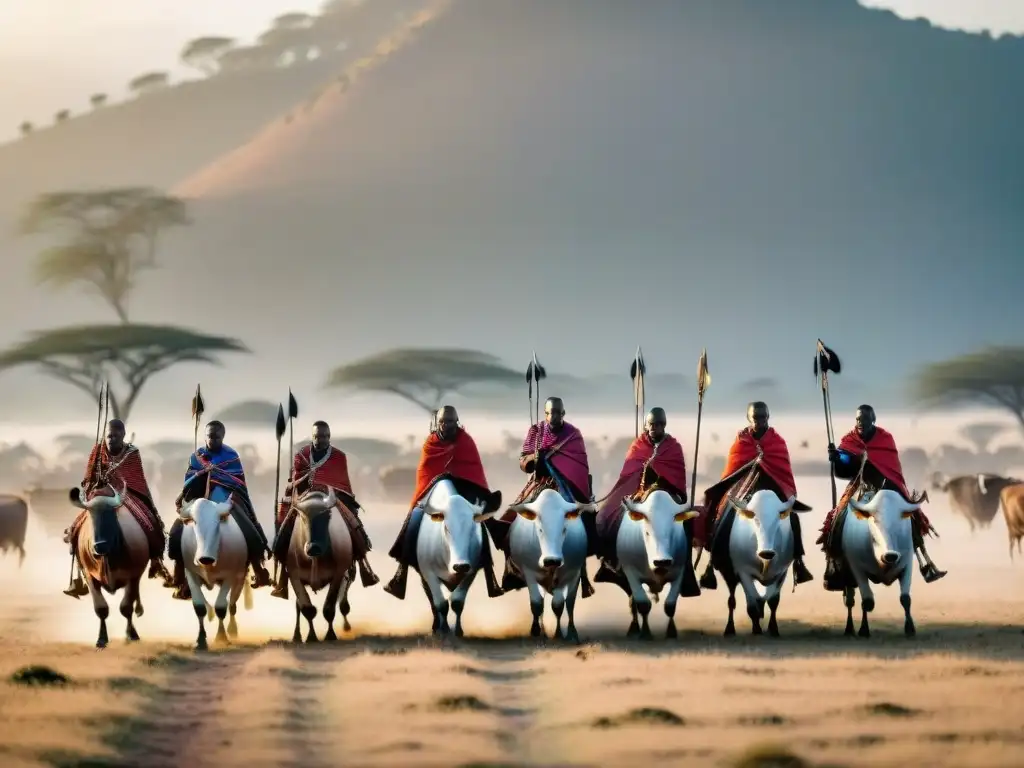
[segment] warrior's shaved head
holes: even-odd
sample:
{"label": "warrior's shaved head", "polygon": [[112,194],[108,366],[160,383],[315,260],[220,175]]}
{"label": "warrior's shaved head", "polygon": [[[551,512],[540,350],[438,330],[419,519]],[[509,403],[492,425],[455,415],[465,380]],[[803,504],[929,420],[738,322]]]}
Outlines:
{"label": "warrior's shaved head", "polygon": [[223,445],[223,441],[226,431],[224,424],[218,420],[212,420],[206,426],[206,448],[212,452],[218,452]]}
{"label": "warrior's shaved head", "polygon": [[664,436],[667,423],[667,418],[665,410],[660,407],[653,407],[647,414],[645,423],[646,427],[646,431],[651,440],[656,443],[660,441]]}
{"label": "warrior's shaved head", "polygon": [[437,431],[441,438],[446,440],[454,438],[458,431],[459,419],[457,411],[453,406],[445,405],[440,408],[436,413]]}
{"label": "warrior's shaved head", "polygon": [[118,419],[112,419],[107,423],[106,441],[108,453],[112,455],[119,454],[124,446],[124,440],[126,429],[122,420]]}
{"label": "warrior's shaved head", "polygon": [[330,445],[330,440],[331,434],[329,425],[325,421],[319,420],[313,423],[312,438],[313,449],[317,451],[325,451]]}
{"label": "warrior's shaved head", "polygon": [[856,430],[863,439],[868,439],[874,434],[875,428],[876,415],[872,406],[867,404],[862,404],[857,409],[855,419]]}
{"label": "warrior's shaved head", "polygon": [[769,410],[767,404],[762,401],[754,401],[748,404],[747,413],[747,419],[756,437],[760,438],[768,428],[769,416]]}
{"label": "warrior's shaved head", "polygon": [[560,429],[564,422],[565,409],[562,399],[558,397],[549,397],[545,403],[545,418],[550,427],[556,431]]}

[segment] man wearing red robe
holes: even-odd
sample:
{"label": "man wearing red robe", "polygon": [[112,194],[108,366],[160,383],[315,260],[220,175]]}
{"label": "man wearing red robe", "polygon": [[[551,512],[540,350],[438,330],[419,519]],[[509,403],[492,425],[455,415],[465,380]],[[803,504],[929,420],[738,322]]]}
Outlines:
{"label": "man wearing red robe", "polygon": [[[908,501],[914,501],[906,485],[898,452],[893,436],[885,430],[876,426],[876,415],[872,406],[864,404],[858,407],[855,418],[855,427],[842,438],[838,449],[833,443],[828,446],[829,458],[837,477],[851,481],[836,508],[830,511],[825,520],[819,540],[827,557],[825,588],[830,591],[840,591],[845,587],[844,568],[840,555],[830,547],[833,526],[838,515],[859,490],[895,490]],[[917,553],[923,578],[929,583],[944,577],[947,572],[938,569],[925,549],[924,536],[933,532],[927,517],[921,510],[912,516],[912,531],[914,547]]]}
{"label": "man wearing red robe", "polygon": [[[163,562],[165,539],[163,522],[155,507],[145,474],[140,452],[135,446],[125,442],[125,425],[120,419],[113,419],[108,424],[105,443],[99,443],[93,447],[86,465],[82,485],[87,500],[99,494],[110,494],[111,485],[118,492],[125,487],[124,508],[131,512],[146,533],[149,542],[151,563],[149,573],[150,578],[162,577],[169,583],[171,576]],[[66,532],[65,541],[71,545],[72,557],[77,560],[76,549],[77,537],[88,513],[83,509]],[[90,593],[80,574],[72,582],[64,593],[77,599]],[[77,567],[81,575],[80,562]]]}
{"label": "man wearing red robe", "polygon": [[358,515],[360,507],[354,496],[345,453],[332,445],[329,425],[324,420],[313,423],[312,442],[298,451],[293,458],[293,466],[284,491],[285,495],[278,505],[276,527],[278,531],[273,550],[280,567],[278,581],[271,595],[288,599],[288,579],[285,565],[287,553],[295,523],[295,515],[291,513],[293,500],[301,499],[309,491],[329,492],[332,488],[338,500],[338,510],[348,526],[353,546],[353,558],[358,566],[363,587],[369,587],[380,582],[366,558],[372,545]]}
{"label": "man wearing red robe", "polygon": [[[593,501],[592,481],[584,438],[580,430],[565,420],[565,408],[561,397],[550,397],[545,403],[545,421],[531,425],[524,439],[520,456],[520,469],[531,476],[512,506],[534,498],[545,488],[556,490],[566,501],[586,504]],[[509,533],[517,513],[510,509],[500,518],[492,518],[485,523],[494,538],[496,546],[506,554],[506,567],[501,586],[505,591],[526,588],[526,583],[508,555]],[[584,512],[580,517],[587,535],[588,544],[587,557],[597,554],[597,533],[594,513]],[[581,593],[584,598],[590,597],[594,591],[584,566],[581,573]]]}
{"label": "man wearing red robe", "polygon": [[[400,599],[404,599],[409,567],[418,568],[416,549],[419,529],[427,495],[438,481],[445,479],[452,483],[457,493],[472,504],[484,503],[486,512],[497,509],[501,503],[501,491],[490,491],[478,449],[473,439],[460,424],[456,408],[444,405],[436,414],[436,427],[424,442],[417,471],[417,484],[412,500],[412,507],[389,553],[400,565],[384,590]],[[487,531],[485,527],[481,555],[481,564],[490,597],[500,596],[502,592],[493,571],[493,557]]]}
{"label": "man wearing red robe", "polygon": [[[615,486],[597,514],[598,549],[602,562],[594,581],[616,583],[628,590],[628,585],[617,564],[616,541],[624,514],[623,500],[628,499],[639,500],[652,490],[659,489],[668,492],[677,503],[684,504],[687,500],[686,468],[683,448],[677,440],[666,432],[667,417],[663,408],[655,407],[647,414],[644,433],[633,442],[627,451],[625,461]],[[693,537],[691,522],[687,520],[688,556],[681,592],[682,597],[698,597],[701,593],[693,571],[691,556]]]}
{"label": "man wearing red robe", "polygon": [[[758,460],[758,477],[755,487],[745,489],[747,493],[764,489],[773,490],[780,499],[785,501],[797,494],[788,447],[784,439],[769,424],[769,409],[763,401],[749,403],[747,411],[748,426],[738,433],[730,449],[721,481],[705,492],[705,514],[708,520],[704,546],[710,552],[713,546],[714,530],[725,507],[724,497],[744,473]],[[798,513],[790,516],[794,543],[793,579],[798,584],[814,580],[803,561],[805,553]],[[701,587],[713,588],[714,577],[711,560],[699,582]],[[794,511],[805,511],[810,508],[798,502],[794,506]]]}

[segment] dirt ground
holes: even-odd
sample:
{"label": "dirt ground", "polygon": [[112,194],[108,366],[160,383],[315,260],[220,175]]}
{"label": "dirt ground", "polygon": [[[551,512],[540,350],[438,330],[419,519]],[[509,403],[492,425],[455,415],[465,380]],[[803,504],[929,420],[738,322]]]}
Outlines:
{"label": "dirt ground", "polygon": [[[627,611],[623,594],[606,584],[577,608],[582,645],[530,640],[528,603],[523,592],[488,601],[482,584],[475,585],[466,609],[466,639],[426,638],[430,617],[422,593],[412,587],[403,603],[375,588],[353,590],[352,631],[335,644],[289,644],[294,609],[260,590],[252,612],[239,611],[240,644],[199,655],[191,650],[197,626],[191,608],[150,582],[144,589],[145,615],[136,621],[143,642],[128,645],[114,604],[110,647],[94,650],[97,624],[88,601],[75,602],[59,593],[67,578],[66,546],[30,531],[29,559],[20,571],[10,560],[0,561],[0,759],[5,766],[378,766],[632,766],[1020,766],[1024,757],[1024,615],[1020,566],[1010,564],[999,525],[970,539],[964,527],[946,519],[930,551],[950,575],[934,585],[914,581],[915,639],[902,637],[902,612],[895,589],[878,590],[871,639],[843,637],[845,608],[816,582],[785,593],[780,610],[782,638],[751,637],[743,609],[737,612],[738,638],[724,639],[725,595],[721,589],[679,604],[679,639],[666,642],[661,605],[654,605],[654,642],[626,641]],[[393,572],[384,552],[402,516],[388,512],[374,520],[374,566],[385,581]],[[32,664],[62,674],[66,681],[47,679],[48,671],[17,675]],[[805,762],[767,762],[773,750],[794,755]],[[816,551],[807,562],[819,579],[825,563]]]}

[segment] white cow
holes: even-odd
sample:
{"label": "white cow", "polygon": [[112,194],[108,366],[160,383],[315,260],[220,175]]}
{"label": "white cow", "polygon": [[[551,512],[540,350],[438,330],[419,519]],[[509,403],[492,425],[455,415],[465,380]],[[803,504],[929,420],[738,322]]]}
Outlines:
{"label": "white cow", "polygon": [[[841,536],[842,553],[860,592],[862,619],[858,635],[862,637],[870,637],[868,617],[875,604],[871,583],[889,586],[898,580],[900,585],[900,601],[905,613],[905,635],[913,636],[916,632],[911,613],[911,584],[914,561],[911,518],[920,508],[920,503],[910,503],[894,490],[880,490],[868,499],[860,501],[851,500]],[[845,594],[848,616],[845,634],[853,636],[853,619],[854,591],[851,587]]]}
{"label": "white cow", "polygon": [[[248,578],[248,548],[244,534],[231,514],[234,499],[219,503],[203,498],[185,504],[179,513],[182,520],[187,523],[182,529],[181,548],[186,578],[191,592],[193,607],[199,622],[199,631],[196,643],[197,650],[204,650],[208,647],[204,619],[218,617],[218,627],[215,642],[224,643],[238,635],[235,617],[238,598],[244,592],[244,603],[246,610],[252,609],[252,594]],[[203,594],[203,588],[212,589],[219,586],[212,611]],[[225,633],[224,619],[230,610],[230,620]]]}
{"label": "white cow", "polygon": [[[741,585],[745,594],[747,611],[752,623],[752,635],[762,635],[761,621],[766,603],[770,610],[768,635],[779,637],[776,613],[788,571],[794,560],[794,541],[790,519],[796,499],[795,495],[786,501],[780,500],[774,491],[765,489],[755,492],[747,502],[731,497],[730,502],[736,511],[730,533],[728,547],[730,572],[724,573],[729,593],[728,601],[729,615],[724,635],[731,636],[736,634],[734,619],[736,585]],[[760,584],[766,588],[762,593],[755,584]]]}
{"label": "white cow", "polygon": [[595,511],[594,505],[567,501],[555,490],[545,487],[533,502],[516,505],[512,508],[517,514],[510,527],[508,545],[509,557],[522,573],[527,585],[533,618],[531,634],[534,638],[544,635],[541,620],[544,608],[544,599],[541,588],[552,596],[552,610],[556,618],[555,637],[562,640],[561,621],[563,609],[567,609],[568,624],[564,639],[576,642],[580,640],[574,622],[574,606],[587,554],[587,536],[580,514],[585,511]]}
{"label": "white cow", "polygon": [[[674,639],[677,635],[674,617],[689,554],[687,536],[683,523],[699,514],[687,504],[677,504],[665,490],[654,490],[640,503],[624,498],[625,513],[616,538],[616,554],[621,569],[629,584],[633,617],[628,636],[639,634],[640,639],[653,639],[648,620],[652,605],[651,599],[645,591],[645,587],[656,597],[667,584],[670,588],[663,608],[669,620],[665,636]],[[637,618],[638,613],[643,625],[638,627]]]}
{"label": "white cow", "polygon": [[[416,550],[419,572],[427,590],[434,617],[432,631],[436,634],[446,634],[451,631],[449,623],[449,605],[455,616],[455,636],[463,637],[462,616],[467,594],[480,568],[484,534],[482,523],[494,515],[495,511],[485,512],[486,504],[473,505],[458,493],[450,480],[442,479],[434,485],[424,502],[423,518],[417,534]],[[448,590],[447,599],[442,587]]]}

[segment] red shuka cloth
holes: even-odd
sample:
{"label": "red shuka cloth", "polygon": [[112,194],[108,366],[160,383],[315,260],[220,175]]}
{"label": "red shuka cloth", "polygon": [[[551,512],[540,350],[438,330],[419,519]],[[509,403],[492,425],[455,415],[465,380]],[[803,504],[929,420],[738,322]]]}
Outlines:
{"label": "red shuka cloth", "polygon": [[729,451],[725,469],[722,474],[723,479],[736,471],[757,457],[757,448],[759,444],[763,452],[760,468],[776,483],[786,499],[796,495],[796,486],[786,441],[770,426],[759,440],[754,437],[750,428],[746,428],[738,433]]}
{"label": "red shuka cloth", "polygon": [[867,444],[854,429],[842,437],[838,448],[849,453],[859,458],[867,451],[869,462],[886,480],[894,485],[905,497],[909,498],[909,492],[903,474],[898,451],[893,436],[886,430],[876,427],[874,433]]}
{"label": "red shuka cloth", "polygon": [[[297,451],[293,459],[293,465],[290,476],[290,481],[294,482],[297,478],[308,484],[308,488],[332,488],[337,492],[342,492],[354,498],[347,463],[347,458],[344,452],[333,446],[329,447],[326,456],[317,463],[312,461],[312,446],[308,445]],[[286,495],[285,499],[281,500],[278,507],[278,522],[283,522],[291,506],[291,495]]]}
{"label": "red shuka cloth", "polygon": [[636,493],[639,489],[646,463],[650,460],[650,467],[658,476],[668,482],[677,491],[685,493],[687,488],[685,459],[681,444],[672,436],[666,435],[656,447],[648,435],[645,434],[635,439],[627,451],[624,463],[615,487],[600,510],[599,516],[614,513],[620,509],[623,499]]}
{"label": "red shuka cloth", "polygon": [[438,477],[445,474],[470,483],[489,491],[489,487],[477,446],[471,436],[463,429],[459,428],[456,437],[449,441],[442,440],[436,432],[430,434],[423,444],[417,472],[417,483],[411,506],[415,506],[434,483]]}
{"label": "red shuka cloth", "polygon": [[[571,484],[581,498],[590,498],[589,462],[584,439],[580,430],[568,422],[563,422],[560,432],[554,432],[546,422],[532,425],[525,436],[520,456],[532,454],[539,448],[549,452],[547,460],[566,482]],[[540,438],[538,442],[538,429]]]}
{"label": "red shuka cloth", "polygon": [[[133,515],[148,535],[163,537],[162,524],[158,517],[145,474],[140,452],[136,447],[126,444],[120,455],[111,457],[105,444],[94,445],[87,462],[83,478],[83,486],[99,483],[102,476],[117,492],[121,492],[123,486],[127,488],[124,505]],[[90,499],[105,488],[101,486],[93,489],[87,494]],[[75,525],[79,526],[86,513],[83,509],[76,518]],[[99,461],[99,472],[97,475],[97,454]]]}

